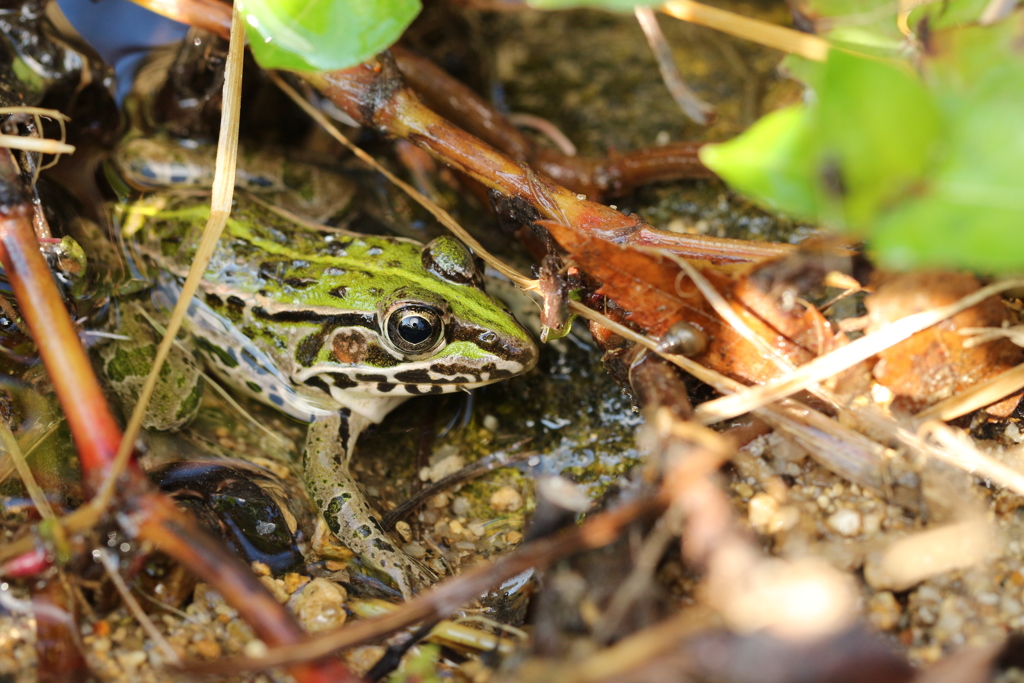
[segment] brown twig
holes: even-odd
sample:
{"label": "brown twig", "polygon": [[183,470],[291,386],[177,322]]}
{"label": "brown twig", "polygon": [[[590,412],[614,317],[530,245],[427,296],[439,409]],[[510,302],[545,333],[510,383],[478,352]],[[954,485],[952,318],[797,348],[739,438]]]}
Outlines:
{"label": "brown twig", "polygon": [[323,656],[340,649],[370,642],[402,628],[448,615],[496,585],[531,568],[540,568],[584,550],[602,547],[614,541],[626,526],[636,521],[655,518],[665,510],[668,500],[667,495],[659,494],[648,499],[630,503],[613,510],[592,516],[581,525],[522,546],[513,552],[498,559],[493,564],[468,571],[457,578],[444,583],[408,602],[398,611],[375,619],[359,622],[340,630],[310,637],[301,645],[275,650],[258,659],[232,660],[189,666],[190,671],[200,673],[236,673],[240,671],[257,670]]}

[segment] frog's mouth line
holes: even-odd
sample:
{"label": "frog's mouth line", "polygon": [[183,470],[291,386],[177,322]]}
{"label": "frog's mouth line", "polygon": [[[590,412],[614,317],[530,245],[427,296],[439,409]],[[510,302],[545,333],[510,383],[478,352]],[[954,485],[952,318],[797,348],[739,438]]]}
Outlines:
{"label": "frog's mouth line", "polygon": [[410,396],[448,393],[476,388],[521,374],[525,366],[517,360],[505,360],[494,358],[478,366],[464,362],[434,362],[415,368],[406,366],[384,369],[365,369],[357,370],[329,364],[319,364],[302,370],[293,377],[296,382],[316,387],[333,394],[335,390],[356,392],[377,396],[405,395]]}

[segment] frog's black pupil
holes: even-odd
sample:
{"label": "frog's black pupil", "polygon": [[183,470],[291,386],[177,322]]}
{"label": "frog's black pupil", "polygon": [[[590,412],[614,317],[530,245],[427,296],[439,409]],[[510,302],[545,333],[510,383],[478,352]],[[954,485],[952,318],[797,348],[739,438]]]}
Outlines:
{"label": "frog's black pupil", "polygon": [[433,331],[431,323],[424,317],[417,315],[408,315],[399,322],[398,329],[401,338],[408,343],[414,345],[420,344],[428,340],[431,336]]}

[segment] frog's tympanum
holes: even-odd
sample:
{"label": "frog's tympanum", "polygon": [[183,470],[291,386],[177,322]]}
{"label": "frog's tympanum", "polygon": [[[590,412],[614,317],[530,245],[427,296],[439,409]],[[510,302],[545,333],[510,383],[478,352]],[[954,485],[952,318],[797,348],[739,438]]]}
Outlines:
{"label": "frog's tympanum", "polygon": [[[349,473],[349,460],[359,434],[409,397],[466,390],[520,374],[535,365],[538,350],[530,336],[500,304],[486,295],[474,257],[458,240],[442,236],[425,245],[407,239],[353,234],[287,218],[241,191],[185,323],[210,371],[231,387],[310,424],[303,457],[307,489],[330,529],[366,562],[388,574],[405,594],[428,580],[424,569],[401,552],[381,529],[375,515]],[[159,271],[156,292],[173,301],[198,245],[210,208],[194,198],[173,195],[161,198],[158,211],[150,205],[137,212],[148,215],[136,238],[135,250]]]}

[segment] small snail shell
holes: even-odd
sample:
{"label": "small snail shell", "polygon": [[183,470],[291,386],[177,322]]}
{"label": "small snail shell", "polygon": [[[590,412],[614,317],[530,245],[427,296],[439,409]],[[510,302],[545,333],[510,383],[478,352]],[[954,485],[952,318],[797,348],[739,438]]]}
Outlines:
{"label": "small snail shell", "polygon": [[661,336],[657,346],[657,352],[686,356],[688,357],[698,355],[707,348],[708,339],[704,331],[692,324],[684,321],[677,321]]}

